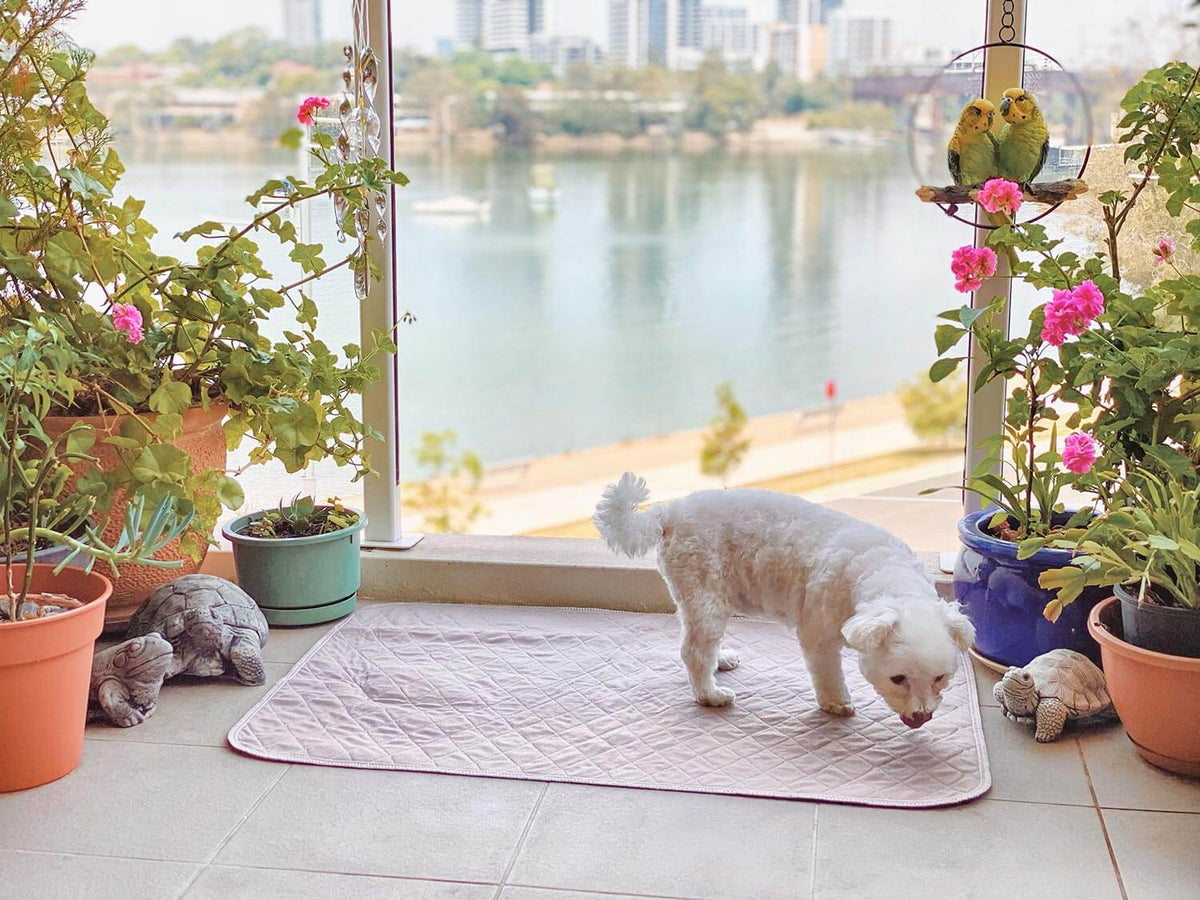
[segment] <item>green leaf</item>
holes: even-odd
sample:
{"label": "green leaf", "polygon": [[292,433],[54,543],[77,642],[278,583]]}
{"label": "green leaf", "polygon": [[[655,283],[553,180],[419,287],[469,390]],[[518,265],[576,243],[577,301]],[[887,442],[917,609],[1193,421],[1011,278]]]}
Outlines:
{"label": "green leaf", "polygon": [[176,413],[181,415],[192,406],[192,394],[191,389],[186,383],[164,380],[162,384],[149,396],[148,405],[152,411],[160,413]]}
{"label": "green leaf", "polygon": [[936,383],[946,378],[957,369],[959,364],[966,357],[957,357],[937,360],[931,367],[929,371],[929,376],[930,380]]}
{"label": "green leaf", "polygon": [[81,197],[89,197],[93,196],[108,197],[112,194],[104,184],[89,174],[73,167],[59,168],[59,174],[64,177],[71,187],[73,193]]}
{"label": "green leaf", "polygon": [[301,147],[304,136],[303,130],[294,126],[288,128],[281,133],[279,137],[279,144],[284,148],[291,151],[298,151]]}
{"label": "green leaf", "polygon": [[18,210],[16,206],[8,198],[0,197],[0,224],[6,224],[16,217]]}
{"label": "green leaf", "polygon": [[1046,543],[1046,538],[1042,537],[1032,537],[1024,540],[1018,544],[1017,559],[1022,560],[1028,559],[1043,548]]}
{"label": "green leaf", "polygon": [[948,324],[942,324],[935,327],[935,343],[937,352],[939,356],[955,345],[967,333],[965,329]]}
{"label": "green leaf", "polygon": [[241,486],[236,479],[228,475],[222,475],[217,480],[216,491],[220,501],[227,509],[236,510],[242,506],[245,501],[244,492]]}

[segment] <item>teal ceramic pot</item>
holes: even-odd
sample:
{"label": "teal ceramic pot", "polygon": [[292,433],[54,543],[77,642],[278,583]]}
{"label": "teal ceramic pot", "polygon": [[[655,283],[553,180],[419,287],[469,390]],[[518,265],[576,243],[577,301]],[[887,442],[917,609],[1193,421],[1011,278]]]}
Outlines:
{"label": "teal ceramic pot", "polygon": [[222,534],[232,545],[239,585],[254,599],[270,625],[304,625],[330,621],[349,614],[355,607],[361,580],[360,554],[361,533],[367,522],[366,514],[356,511],[359,515],[356,524],[339,532],[295,538],[260,538],[241,533],[249,522],[261,516],[261,511],[240,517],[222,527]]}

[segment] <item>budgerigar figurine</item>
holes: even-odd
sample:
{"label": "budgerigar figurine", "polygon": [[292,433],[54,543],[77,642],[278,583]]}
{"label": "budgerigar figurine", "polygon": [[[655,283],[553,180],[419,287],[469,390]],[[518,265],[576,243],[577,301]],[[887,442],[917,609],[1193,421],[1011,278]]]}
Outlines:
{"label": "budgerigar figurine", "polygon": [[948,145],[947,159],[951,176],[956,185],[979,185],[998,174],[998,148],[996,139],[990,130],[994,119],[995,107],[990,101],[980,98],[972,101],[965,106]]}
{"label": "budgerigar figurine", "polygon": [[999,150],[999,172],[1002,177],[1024,186],[1032,183],[1044,166],[1049,150],[1048,131],[1040,109],[1033,95],[1021,88],[1011,88],[1004,91],[1000,106],[1000,114],[1006,123],[1001,130],[998,140]]}

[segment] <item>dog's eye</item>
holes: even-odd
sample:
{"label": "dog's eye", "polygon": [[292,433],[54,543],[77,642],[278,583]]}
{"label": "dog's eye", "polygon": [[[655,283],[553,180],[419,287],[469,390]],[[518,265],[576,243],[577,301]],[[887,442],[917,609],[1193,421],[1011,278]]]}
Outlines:
{"label": "dog's eye", "polygon": [[945,680],[947,676],[945,674],[941,674],[934,679],[935,683],[939,683]]}
{"label": "dog's eye", "polygon": [[899,685],[906,683],[906,675],[896,675],[891,677],[892,683]]}

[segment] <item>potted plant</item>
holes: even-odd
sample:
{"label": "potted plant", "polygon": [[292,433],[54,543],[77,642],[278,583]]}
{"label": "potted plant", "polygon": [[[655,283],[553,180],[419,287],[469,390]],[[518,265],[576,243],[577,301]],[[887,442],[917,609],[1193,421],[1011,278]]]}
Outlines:
{"label": "potted plant", "polygon": [[[123,165],[109,142],[108,120],[91,105],[84,85],[91,56],[61,39],[60,22],[79,5],[71,0],[42,0],[0,7],[0,36],[14,52],[0,64],[0,88],[6,115],[0,148],[0,289],[6,314],[25,319],[42,315],[67,335],[74,354],[63,354],[60,370],[80,384],[69,400],[46,409],[46,433],[61,434],[82,419],[97,435],[92,459],[74,466],[75,489],[95,498],[95,515],[110,542],[122,528],[124,505],[136,497],[169,495],[189,503],[197,514],[191,528],[164,552],[195,571],[207,550],[222,506],[236,510],[244,499],[237,475],[226,471],[226,451],[250,442],[249,464],[279,461],[289,473],[328,458],[363,475],[371,470],[362,445],[374,432],[359,419],[353,397],[379,376],[378,354],[396,352],[391,334],[378,332],[367,347],[349,343],[338,354],[317,337],[318,309],[310,294],[311,284],[340,268],[352,272],[356,295],[364,297],[372,276],[371,244],[379,239],[373,218],[392,186],[408,182],[380,159],[355,150],[352,140],[316,130],[310,141],[319,173],[311,183],[292,177],[271,180],[249,195],[250,223],[237,228],[209,221],[183,232],[182,239],[200,245],[190,260],[158,254],[150,244],[156,229],[142,216],[143,201],[117,195]],[[294,220],[298,206],[329,197],[342,232],[356,236],[346,253],[329,260],[322,245],[303,242]],[[121,566],[109,612],[109,624],[120,626],[163,576],[156,570]],[[257,252],[263,239],[284,244],[297,271],[274,279]],[[263,333],[268,316],[276,326],[285,309],[293,324],[276,340]],[[311,125],[314,104],[306,100],[297,117]]]}
{"label": "potted plant", "polygon": [[[1012,223],[1023,198],[1020,186],[997,179],[982,186],[976,198],[998,224],[984,248],[965,247],[955,251],[951,266],[961,291],[972,291],[996,271],[996,251],[1008,255],[1014,276],[1052,295],[1032,312],[1027,335],[1010,340],[995,324],[1004,313],[1004,297],[980,311],[967,306],[945,312],[935,335],[940,357],[929,373],[935,382],[949,375],[965,357],[949,355],[965,335],[972,335],[984,362],[972,388],[1000,379],[1017,383],[1009,397],[1004,434],[996,439],[994,459],[966,485],[986,495],[1005,515],[973,514],[959,524],[964,546],[956,573],[956,590],[976,625],[979,650],[999,663],[1021,665],[1037,654],[1061,645],[1097,656],[1098,650],[1083,631],[1089,608],[1109,594],[1106,588],[1084,584],[1073,603],[1064,603],[1043,573],[1069,565],[1077,533],[1093,514],[1107,511],[1129,476],[1153,462],[1190,485],[1196,483],[1196,434],[1200,419],[1200,365],[1194,337],[1200,327],[1196,277],[1176,269],[1175,243],[1166,236],[1147,248],[1145,238],[1131,244],[1129,225],[1138,200],[1156,193],[1170,217],[1196,210],[1200,104],[1195,67],[1176,61],[1147,73],[1123,98],[1120,142],[1126,145],[1123,161],[1138,166],[1132,187],[1102,192],[1097,199],[1103,250],[1085,258],[1049,236],[1043,225]],[[1121,263],[1133,249],[1157,260],[1161,277],[1139,287],[1122,276]],[[1057,503],[1057,489],[1067,484],[1092,501],[1072,516]],[[1200,250],[1200,217],[1193,216],[1183,227]],[[1053,444],[1059,421],[1067,435],[1060,454]],[[999,476],[992,471],[1005,446],[1010,452]]]}
{"label": "potted plant", "polygon": [[232,545],[239,584],[258,604],[271,625],[304,625],[330,621],[354,611],[361,579],[360,558],[360,535],[367,522],[365,514],[345,507],[336,498],[318,506],[311,497],[296,497],[289,505],[245,515],[227,524],[221,532]]}
{"label": "potted plant", "polygon": [[1185,488],[1176,477],[1142,471],[1134,474],[1122,489],[1121,502],[1073,539],[1078,555],[1063,569],[1046,573],[1043,583],[1057,587],[1059,601],[1069,605],[1083,586],[1108,586],[1117,594],[1092,610],[1088,626],[1101,647],[1103,664],[1114,706],[1138,752],[1148,761],[1175,772],[1200,777],[1200,487]]}
{"label": "potted plant", "polygon": [[[110,546],[88,520],[94,500],[69,489],[70,465],[87,459],[95,439],[90,426],[80,423],[58,435],[47,435],[41,421],[47,406],[67,401],[78,385],[58,376],[59,353],[70,351],[64,334],[47,321],[19,322],[8,319],[0,336],[0,546],[3,557],[3,592],[0,603],[0,791],[20,790],[59,778],[77,766],[82,750],[94,642],[101,631],[111,581],[91,569],[97,559],[110,564],[147,560],[191,525],[191,514],[176,515],[174,499],[164,496],[151,514],[142,497],[126,507],[126,520],[119,540]],[[62,548],[65,554],[55,565],[39,561],[38,548]],[[83,568],[67,567],[70,560],[85,557]],[[155,565],[178,566],[169,560]]]}

